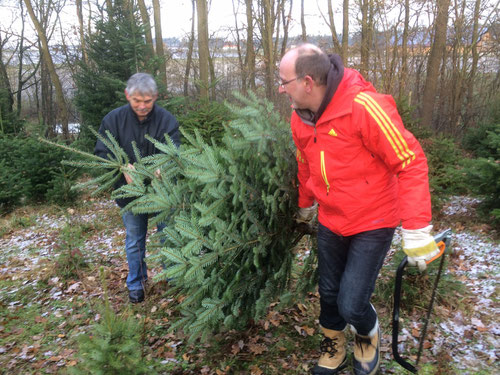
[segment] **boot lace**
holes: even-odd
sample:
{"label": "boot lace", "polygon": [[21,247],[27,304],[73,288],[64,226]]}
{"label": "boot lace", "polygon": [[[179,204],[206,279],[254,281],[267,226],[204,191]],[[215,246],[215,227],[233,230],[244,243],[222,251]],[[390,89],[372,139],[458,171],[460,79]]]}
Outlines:
{"label": "boot lace", "polygon": [[373,346],[374,347],[371,341],[370,337],[365,337],[357,335],[355,335],[355,345],[357,345],[360,349],[363,356],[365,348],[368,349],[369,346]]}
{"label": "boot lace", "polygon": [[337,346],[337,340],[339,339],[335,338],[331,339],[332,338],[325,337],[322,341],[320,345],[321,354],[322,353],[326,353],[331,357],[333,358],[338,351]]}

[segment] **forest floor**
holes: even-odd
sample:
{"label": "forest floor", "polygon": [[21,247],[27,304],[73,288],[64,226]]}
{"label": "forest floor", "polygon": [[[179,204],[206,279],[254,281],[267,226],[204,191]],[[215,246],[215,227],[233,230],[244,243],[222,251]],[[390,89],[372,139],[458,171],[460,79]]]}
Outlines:
{"label": "forest floor", "polygon": [[[145,303],[134,305],[129,304],[126,288],[127,264],[123,249],[125,235],[118,209],[109,199],[84,197],[72,208],[44,207],[23,207],[0,219],[0,374],[65,374],[80,361],[78,336],[92,334],[94,327],[102,318],[103,301],[107,299],[116,313],[125,316],[133,316],[142,327],[141,344],[144,357],[153,374],[250,374],[309,374],[317,359],[320,338],[317,321],[319,300],[317,293],[311,293],[289,308],[278,310],[276,303],[269,306],[268,315],[243,331],[230,331],[217,334],[209,342],[189,344],[181,332],[167,332],[177,317],[173,307],[182,296],[169,296],[167,282],[149,283]],[[478,201],[467,197],[453,197],[434,220],[435,233],[450,227],[453,231],[451,250],[445,265],[419,365],[419,374],[499,374],[500,338],[498,292],[500,263],[498,235],[488,224],[478,224],[474,208]],[[421,296],[429,297],[436,266],[424,275],[408,274],[402,302],[399,343],[400,354],[414,364],[426,305]],[[391,346],[392,297],[395,271],[400,258],[398,231],[379,278],[373,301],[378,312],[382,331],[381,374],[404,374],[409,373],[393,360]],[[305,238],[297,252],[309,251],[309,241]],[[161,269],[150,264],[150,277]],[[352,373],[349,367],[342,374]]]}

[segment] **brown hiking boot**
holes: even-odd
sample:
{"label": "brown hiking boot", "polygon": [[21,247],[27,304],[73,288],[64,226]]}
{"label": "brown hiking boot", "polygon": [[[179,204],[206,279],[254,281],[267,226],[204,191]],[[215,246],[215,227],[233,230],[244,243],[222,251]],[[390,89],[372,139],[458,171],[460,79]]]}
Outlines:
{"label": "brown hiking boot", "polygon": [[376,374],[379,366],[380,354],[380,336],[378,328],[373,336],[364,336],[356,334],[355,335],[354,354],[353,365],[355,375],[371,375]]}
{"label": "brown hiking boot", "polygon": [[332,375],[336,374],[341,370],[347,366],[347,357],[345,347],[345,336],[343,331],[337,331],[328,329],[321,327],[324,337],[320,345],[321,355],[317,364],[312,371],[312,375]]}

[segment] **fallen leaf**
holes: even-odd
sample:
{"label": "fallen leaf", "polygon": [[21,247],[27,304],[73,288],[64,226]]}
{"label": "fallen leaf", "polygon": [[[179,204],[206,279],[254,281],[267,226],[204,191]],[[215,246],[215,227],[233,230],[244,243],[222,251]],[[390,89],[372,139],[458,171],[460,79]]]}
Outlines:
{"label": "fallen leaf", "polygon": [[250,369],[251,369],[251,375],[262,375],[263,373],[263,371],[256,365],[252,365]]}
{"label": "fallen leaf", "polygon": [[251,353],[258,355],[262,354],[263,352],[267,351],[267,349],[264,345],[258,344],[249,344],[248,346]]}

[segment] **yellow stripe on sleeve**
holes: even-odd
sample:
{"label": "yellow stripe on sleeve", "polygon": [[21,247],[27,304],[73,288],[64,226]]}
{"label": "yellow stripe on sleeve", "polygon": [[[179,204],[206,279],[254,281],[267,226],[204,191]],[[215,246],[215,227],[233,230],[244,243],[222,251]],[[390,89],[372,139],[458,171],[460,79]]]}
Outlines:
{"label": "yellow stripe on sleeve", "polygon": [[392,122],[388,115],[372,97],[365,93],[361,93],[353,100],[363,106],[376,122],[391,145],[396,155],[403,163],[401,168],[404,168],[412,162],[415,158],[414,152],[410,150],[406,141],[398,129]]}

